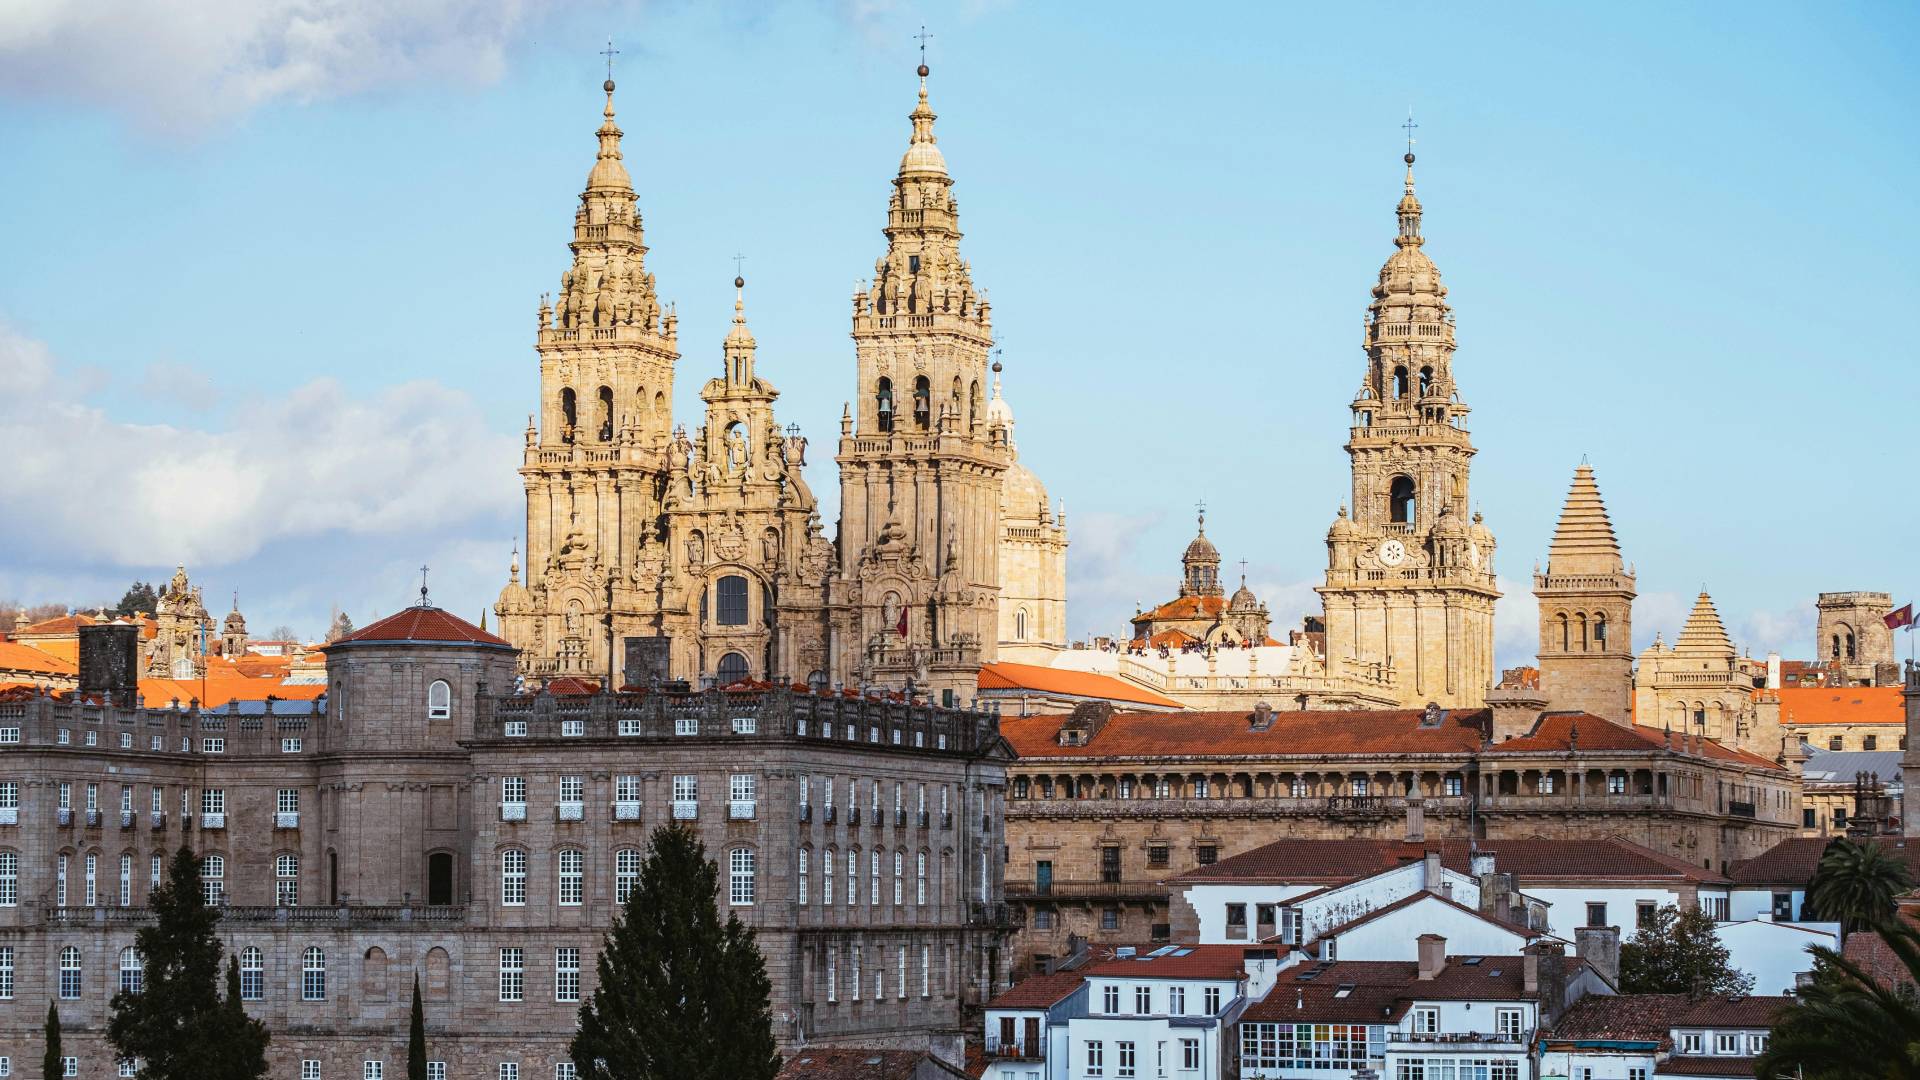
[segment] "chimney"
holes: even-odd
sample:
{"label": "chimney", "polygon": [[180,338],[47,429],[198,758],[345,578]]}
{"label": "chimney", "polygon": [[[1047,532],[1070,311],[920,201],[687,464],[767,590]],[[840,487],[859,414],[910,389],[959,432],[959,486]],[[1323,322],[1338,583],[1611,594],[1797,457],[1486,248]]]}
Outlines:
{"label": "chimney", "polygon": [[1780,654],[1776,652],[1769,652],[1766,658],[1766,689],[1780,690],[1782,683],[1782,663]]}
{"label": "chimney", "polygon": [[130,623],[115,621],[79,627],[78,690],[85,696],[99,695],[119,708],[135,708],[138,703],[138,652],[139,626]]}
{"label": "chimney", "polygon": [[1410,843],[1424,843],[1425,838],[1424,817],[1425,801],[1409,798],[1406,810],[1406,841]]}
{"label": "chimney", "polygon": [[1491,715],[1491,729],[1488,735],[1489,741],[1496,744],[1518,736],[1524,736],[1532,732],[1549,703],[1548,697],[1537,688],[1519,686],[1503,687],[1486,692],[1486,699]]}
{"label": "chimney", "polygon": [[1530,996],[1535,995],[1539,992],[1540,978],[1540,955],[1536,952],[1530,950],[1523,954],[1523,992]]}
{"label": "chimney", "polygon": [[1253,731],[1264,731],[1270,728],[1272,723],[1272,709],[1269,703],[1263,700],[1255,703],[1249,722],[1249,729]]}
{"label": "chimney", "polygon": [[1418,961],[1418,980],[1423,981],[1430,981],[1436,977],[1445,966],[1446,938],[1437,934],[1424,934],[1417,937]]}
{"label": "chimney", "polygon": [[1430,849],[1425,852],[1423,863],[1422,888],[1437,893],[1441,890],[1443,879],[1441,852],[1436,849]]}
{"label": "chimney", "polygon": [[1621,940],[1619,927],[1581,927],[1575,929],[1575,943],[1577,954],[1581,959],[1587,962],[1611,984],[1617,987],[1619,980]]}

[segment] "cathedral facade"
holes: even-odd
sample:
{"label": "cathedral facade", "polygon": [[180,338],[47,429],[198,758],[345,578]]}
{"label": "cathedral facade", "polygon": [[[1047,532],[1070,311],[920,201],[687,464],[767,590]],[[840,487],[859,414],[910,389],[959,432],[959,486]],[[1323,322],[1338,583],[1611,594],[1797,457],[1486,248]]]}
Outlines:
{"label": "cathedral facade", "polygon": [[1328,534],[1329,563],[1323,595],[1328,658],[1391,666],[1403,705],[1477,706],[1494,680],[1493,611],[1498,596],[1493,565],[1495,538],[1476,513],[1468,521],[1470,464],[1474,451],[1465,422],[1470,409],[1461,399],[1453,375],[1454,322],[1438,270],[1422,249],[1421,215],[1408,153],[1405,191],[1397,209],[1396,250],[1381,269],[1362,335],[1368,364],[1350,409],[1351,513],[1343,506]]}
{"label": "cathedral facade", "polygon": [[911,686],[950,702],[973,693],[979,665],[995,659],[1001,641],[1044,648],[1065,646],[1065,526],[1033,473],[1015,461],[1011,409],[988,382],[992,311],[959,251],[958,210],[945,160],[935,141],[924,66],[911,135],[887,204],[886,251],[853,299],[855,383],[838,444],[842,513],[836,538],[828,540],[804,474],[806,440],[774,416],[775,389],[755,369],[757,345],[745,322],[743,294],[722,347],[722,372],[702,389],[706,413],[694,434],[672,421],[672,383],[679,358],[676,316],[657,297],[630,178],[623,165],[610,80],[597,157],[575,215],[572,261],[556,297],[539,305],[541,408],[527,429],[522,475],[528,500],[525,581],[517,556],[496,608],[503,636],[521,650],[522,676],[584,678],[620,686],[663,680],[729,684],[746,679],[829,685]]}

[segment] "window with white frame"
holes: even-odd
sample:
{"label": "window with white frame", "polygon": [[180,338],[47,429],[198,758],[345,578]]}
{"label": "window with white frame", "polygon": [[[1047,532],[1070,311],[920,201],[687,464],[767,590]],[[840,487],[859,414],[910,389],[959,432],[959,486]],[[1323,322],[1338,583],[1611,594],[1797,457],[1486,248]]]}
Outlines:
{"label": "window with white frame", "polygon": [[923,944],[920,950],[920,985],[919,996],[924,999],[930,997],[930,946]]}
{"label": "window with white frame", "polygon": [[1740,1053],[1740,1036],[1736,1033],[1723,1033],[1716,1033],[1714,1051],[1715,1055],[1736,1055]]}
{"label": "window with white frame", "polygon": [[916,905],[924,905],[927,901],[927,875],[928,853],[923,851],[916,853]]}
{"label": "window with white frame", "polygon": [[642,732],[642,726],[639,717],[622,716],[618,718],[616,728],[617,735],[624,737],[630,737],[639,736]]}
{"label": "window with white frame", "polygon": [[141,993],[143,984],[143,964],[139,952],[130,946],[121,950],[119,956],[120,990],[125,993],[136,994]]}
{"label": "window with white frame", "polygon": [[615,777],[615,801],[623,803],[637,803],[641,801],[641,778],[634,774],[622,774]]}
{"label": "window with white frame", "polygon": [[[225,737],[205,736],[202,740],[202,752],[206,754],[224,754]],[[93,733],[88,732],[90,739]]]}
{"label": "window with white frame", "polygon": [[1681,1034],[1680,1040],[1683,1054],[1690,1055],[1698,1055],[1702,1053],[1703,1045],[1703,1036],[1696,1032],[1686,1032]]}
{"label": "window with white frame", "polygon": [[426,1066],[426,1080],[447,1080],[447,1063],[443,1061],[427,1061]]}
{"label": "window with white frame", "polygon": [[835,849],[830,846],[822,853],[821,862],[822,872],[821,901],[823,905],[831,905],[834,899],[834,879],[837,855]]}
{"label": "window with white frame", "polygon": [[67,906],[69,897],[68,890],[68,869],[69,857],[65,854],[60,854],[56,860],[56,906]]}
{"label": "window with white frame", "polygon": [[858,903],[857,896],[860,869],[859,864],[859,853],[857,849],[852,849],[847,852],[846,871],[846,902],[849,907]]}
{"label": "window with white frame", "polygon": [[904,853],[897,849],[893,853],[893,903],[898,906],[904,902]]}
{"label": "window with white frame", "polygon": [[0,852],[0,907],[17,907],[19,894],[19,855],[13,852]]}
{"label": "window with white frame", "polygon": [[14,945],[0,945],[0,1000],[12,1000],[15,992],[15,976]]}
{"label": "window with white frame", "polygon": [[1221,988],[1214,986],[1207,986],[1203,992],[1203,1002],[1206,1015],[1218,1015],[1221,1005]]}
{"label": "window with white frame", "polygon": [[674,775],[672,782],[673,802],[678,803],[684,803],[689,804],[697,801],[698,781],[697,775],[685,774]]}
{"label": "window with white frame", "polygon": [[503,807],[517,804],[524,808],[527,796],[527,785],[524,777],[512,776],[501,778],[501,799]]}
{"label": "window with white frame", "polygon": [[1091,1076],[1101,1076],[1104,1072],[1104,1046],[1102,1040],[1089,1040],[1086,1044],[1086,1075]]}
{"label": "window with white frame", "polygon": [[297,814],[299,810],[299,791],[295,789],[278,789],[276,800],[276,813],[281,814]]}
{"label": "window with white frame", "polygon": [[736,848],[729,852],[729,903],[738,907],[755,904],[755,853],[749,848]]}
{"label": "window with white frame", "polygon": [[296,907],[299,903],[299,856],[284,852],[275,857],[275,905],[281,907]]}
{"label": "window with white frame", "polygon": [[1412,1029],[1414,1034],[1438,1034],[1439,1020],[1439,1009],[1431,1007],[1421,1007],[1413,1010],[1412,1017]]}
{"label": "window with white frame", "polygon": [[97,899],[97,879],[98,857],[96,853],[88,853],[83,857],[84,907],[96,907]]}
{"label": "window with white frame", "polygon": [[1180,986],[1173,986],[1168,988],[1168,1014],[1176,1016],[1185,1014],[1185,988]]}
{"label": "window with white frame", "polygon": [[321,1080],[321,1062],[317,1059],[303,1059],[300,1064],[300,1080]]}
{"label": "window with white frame", "polygon": [[812,854],[809,848],[803,846],[798,849],[796,865],[797,871],[796,902],[802,904],[808,903],[810,894],[809,881]]}
{"label": "window with white frame", "polygon": [[203,815],[224,815],[226,808],[225,794],[223,789],[214,788],[202,790],[201,807]]}
{"label": "window with white frame", "polygon": [[729,790],[729,799],[736,809],[744,808],[749,814],[753,810],[757,797],[757,777],[753,774],[742,774],[736,773],[730,775]]}
{"label": "window with white frame", "polygon": [[220,855],[207,855],[202,859],[201,872],[204,903],[208,906],[219,906],[223,901],[225,891],[224,884],[225,858]]}
{"label": "window with white frame", "polygon": [[520,1068],[518,1062],[502,1062],[498,1064],[497,1080],[520,1080]]}
{"label": "window with white frame", "polygon": [[518,1002],[523,1000],[524,988],[524,949],[519,947],[504,947],[499,950],[498,993],[499,1000],[503,1002]]}
{"label": "window with white frame", "polygon": [[571,1061],[555,1062],[554,1071],[554,1080],[579,1080],[577,1066]]}
{"label": "window with white frame", "polygon": [[580,1002],[581,985],[580,978],[581,950],[577,947],[556,947],[555,952],[555,1001],[560,1002]]}
{"label": "window with white frame", "polygon": [[1103,1013],[1110,1015],[1118,1015],[1120,1010],[1120,991],[1117,985],[1105,985],[1102,989],[1102,997]]}
{"label": "window with white frame", "polygon": [[1136,1075],[1136,1044],[1129,1040],[1116,1041],[1116,1076],[1122,1078],[1132,1077]]}
{"label": "window with white frame", "polygon": [[298,737],[285,737],[281,739],[281,752],[297,754],[301,752],[302,748],[302,740]]}
{"label": "window with white frame", "polygon": [[565,775],[560,777],[559,790],[559,801],[564,804],[582,803],[584,795],[584,777],[579,775]]}
{"label": "window with white frame", "polygon": [[451,714],[451,693],[449,684],[443,680],[437,680],[429,685],[427,695],[427,719],[448,719]]}
{"label": "window with white frame", "polygon": [[1186,1071],[1195,1071],[1201,1069],[1201,1048],[1199,1039],[1185,1038],[1181,1040],[1181,1068]]}
{"label": "window with white frame", "polygon": [[877,906],[881,901],[881,852],[876,849],[869,854],[870,874],[868,900],[869,906]]}
{"label": "window with white frame", "polygon": [[61,1060],[61,1077],[75,1077],[79,1076],[78,1067],[78,1056],[63,1056]]}
{"label": "window with white frame", "polygon": [[1135,985],[1134,990],[1134,1015],[1149,1015],[1152,1011],[1152,994],[1151,987],[1146,985]]}
{"label": "window with white frame", "polygon": [[362,1080],[384,1080],[384,1060],[365,1059],[363,1063],[363,1075]]}
{"label": "window with white frame", "polygon": [[1757,1056],[1763,1054],[1769,1049],[1770,1037],[1768,1033],[1749,1033],[1746,1038],[1748,1056]]}
{"label": "window with white frame", "polygon": [[1628,1080],[1648,1080],[1648,1071],[1646,1067],[1635,1066],[1628,1069]]}
{"label": "window with white frame", "polygon": [[264,995],[264,967],[262,950],[255,946],[246,946],[241,949],[239,958],[240,992],[243,1001],[255,1001],[262,1000]]}
{"label": "window with white frame", "polygon": [[303,951],[302,962],[302,1001],[321,1001],[326,999],[327,966],[324,951],[317,947],[309,946]]}
{"label": "window with white frame", "polygon": [[615,855],[615,903],[624,904],[628,895],[637,885],[641,863],[641,854],[638,850],[630,848],[618,849]]}
{"label": "window with white frame", "polygon": [[696,736],[699,732],[698,716],[686,715],[680,715],[675,718],[675,735],[680,736]]}
{"label": "window with white frame", "polygon": [[527,879],[528,857],[526,852],[516,849],[508,849],[501,852],[501,903],[505,906],[525,906],[527,898]]}
{"label": "window with white frame", "polygon": [[562,906],[579,906],[583,901],[584,853],[577,849],[562,849],[556,855],[557,877],[557,903]]}
{"label": "window with white frame", "polygon": [[836,965],[836,953],[830,945],[826,952],[825,965],[825,981],[826,999],[830,1004],[838,1001],[838,985]]}
{"label": "window with white frame", "polygon": [[1495,1031],[1499,1034],[1509,1036],[1517,1036],[1521,1033],[1523,1018],[1523,1011],[1519,1009],[1496,1009],[1495,1014]]}

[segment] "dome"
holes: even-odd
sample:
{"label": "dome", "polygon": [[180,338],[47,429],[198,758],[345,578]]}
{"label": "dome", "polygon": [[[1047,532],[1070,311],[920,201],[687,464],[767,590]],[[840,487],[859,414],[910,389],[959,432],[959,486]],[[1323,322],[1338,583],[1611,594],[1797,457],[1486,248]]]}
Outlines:
{"label": "dome", "polygon": [[1008,520],[1031,520],[1039,518],[1048,499],[1046,488],[1035,474],[1016,460],[1008,468],[1003,477],[1001,496],[1002,517]]}
{"label": "dome", "polygon": [[244,632],[246,625],[244,618],[236,608],[225,617],[223,625],[225,630],[229,632]]}
{"label": "dome", "polygon": [[1189,562],[1208,560],[1219,562],[1219,553],[1216,547],[1201,532],[1187,547],[1184,554],[1184,559]]}
{"label": "dome", "polygon": [[900,168],[901,175],[922,174],[947,175],[947,168],[943,155],[936,145],[930,142],[922,143],[915,142],[903,156]]}
{"label": "dome", "polygon": [[1435,531],[1436,535],[1445,536],[1466,536],[1470,534],[1466,521],[1462,519],[1456,509],[1449,505],[1443,512],[1436,524]]}
{"label": "dome", "polygon": [[1330,540],[1350,539],[1359,531],[1358,527],[1348,515],[1347,508],[1343,505],[1339,510],[1336,520],[1330,527],[1328,534]]}
{"label": "dome", "polygon": [[1230,612],[1257,612],[1260,605],[1255,596],[1247,586],[1243,578],[1241,585],[1233,594],[1230,601]]}
{"label": "dome", "polygon": [[1484,544],[1493,542],[1493,532],[1484,524],[1482,514],[1476,511],[1473,516],[1470,531],[1471,536]]}

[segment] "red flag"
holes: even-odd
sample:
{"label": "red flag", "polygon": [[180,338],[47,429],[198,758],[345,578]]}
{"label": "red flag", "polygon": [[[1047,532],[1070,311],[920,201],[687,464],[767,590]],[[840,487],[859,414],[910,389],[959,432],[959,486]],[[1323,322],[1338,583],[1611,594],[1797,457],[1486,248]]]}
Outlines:
{"label": "red flag", "polygon": [[1884,623],[1888,629],[1896,629],[1904,627],[1911,628],[1914,624],[1914,617],[1913,604],[1909,603],[1895,610],[1884,616]]}
{"label": "red flag", "polygon": [[899,636],[904,637],[908,636],[908,617],[907,608],[903,605],[901,609],[895,629]]}

